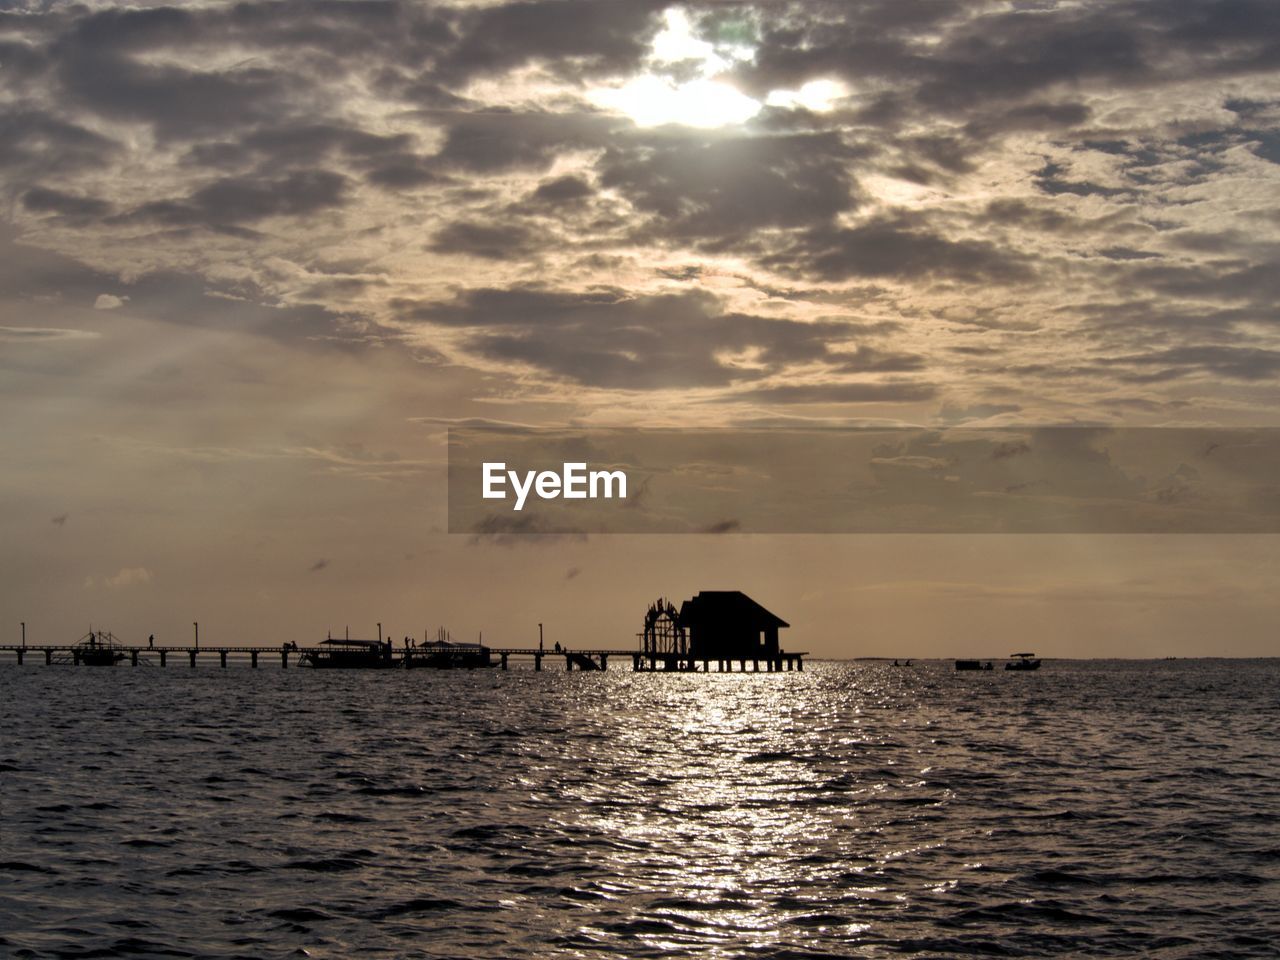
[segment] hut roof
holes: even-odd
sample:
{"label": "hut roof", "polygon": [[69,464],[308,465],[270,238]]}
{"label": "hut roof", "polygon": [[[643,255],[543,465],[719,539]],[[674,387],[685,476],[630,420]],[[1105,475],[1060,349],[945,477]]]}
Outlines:
{"label": "hut roof", "polygon": [[693,626],[706,623],[730,621],[751,623],[763,627],[789,627],[789,624],[740,591],[700,591],[696,596],[683,602],[679,615],[679,623],[683,626]]}

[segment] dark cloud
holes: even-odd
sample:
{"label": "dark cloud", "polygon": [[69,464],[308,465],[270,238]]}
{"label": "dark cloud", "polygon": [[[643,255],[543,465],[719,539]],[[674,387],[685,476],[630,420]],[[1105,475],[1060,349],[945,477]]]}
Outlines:
{"label": "dark cloud", "polygon": [[1156,367],[1155,371],[1129,374],[1125,378],[1141,382],[1148,382],[1174,379],[1198,373],[1244,381],[1272,380],[1280,374],[1280,351],[1259,348],[1216,345],[1191,346],[1187,345],[1145,354],[1107,358],[1103,363],[1108,365],[1139,368]]}
{"label": "dark cloud", "polygon": [[748,399],[767,403],[798,404],[901,403],[917,402],[933,399],[938,391],[933,385],[911,382],[842,382],[838,383],[806,383],[756,387],[733,394],[734,399]]}
{"label": "dark cloud", "polygon": [[539,248],[538,239],[530,229],[516,222],[494,223],[487,224],[468,221],[450,223],[436,233],[428,248],[436,252],[451,254],[460,253],[487,259],[501,260],[517,258],[530,253]]}
{"label": "dark cloud", "polygon": [[763,263],[777,270],[807,274],[829,282],[860,278],[887,278],[903,280],[947,279],[971,283],[988,282],[1013,283],[1029,280],[1034,275],[1029,259],[1022,253],[981,240],[951,239],[928,230],[921,217],[899,217],[875,220],[852,228],[822,227],[803,232],[786,246],[761,258]]}
{"label": "dark cloud", "polygon": [[470,330],[468,348],[487,359],[527,364],[553,375],[588,386],[633,389],[651,389],[727,385],[735,381],[758,379],[797,363],[822,362],[862,369],[913,367],[918,358],[863,349],[839,354],[831,349],[851,339],[852,330],[836,321],[801,322],[726,312],[720,299],[700,291],[634,297],[614,288],[581,293],[520,288],[469,290],[447,304],[400,304],[404,317]]}
{"label": "dark cloud", "polygon": [[79,45],[62,56],[59,71],[63,88],[77,103],[108,118],[149,123],[162,138],[193,136],[267,122],[280,113],[295,83],[289,78],[270,69],[249,67],[230,72],[196,72],[175,66],[146,64],[132,59],[97,55]]}
{"label": "dark cloud", "polygon": [[860,153],[847,147],[837,134],[754,137],[683,134],[642,139],[631,145],[610,147],[598,165],[601,186],[621,191],[637,210],[651,218],[642,229],[646,233],[662,237],[700,241],[713,248],[729,246],[749,240],[751,231],[769,227],[796,228],[827,222],[856,203],[848,164]]}
{"label": "dark cloud", "polygon": [[284,305],[250,284],[214,283],[199,275],[168,271],[151,271],[125,284],[117,277],[95,270],[72,258],[15,242],[11,232],[0,226],[0,290],[13,297],[91,305],[102,292],[128,299],[130,314],[165,323],[239,330],[299,345],[310,344],[356,349],[360,342],[335,338],[350,324],[364,326],[364,320],[314,304]]}
{"label": "dark cloud", "polygon": [[292,173],[277,179],[246,177],[226,177],[201,188],[185,199],[147,202],[119,218],[123,222],[149,221],[175,226],[213,226],[249,223],[275,216],[304,216],[343,205],[348,181],[342,175],[324,170],[306,170]]}
{"label": "dark cloud", "polygon": [[587,181],[577,176],[567,175],[544,182],[537,187],[532,196],[535,201],[555,205],[572,203],[593,196],[595,191]]}
{"label": "dark cloud", "polygon": [[76,124],[39,111],[19,109],[15,110],[0,110],[0,167],[40,176],[63,172],[71,172],[99,166],[120,149],[116,141]]}
{"label": "dark cloud", "polygon": [[1128,281],[1169,296],[1220,301],[1253,301],[1270,308],[1280,297],[1280,274],[1275,261],[1270,260],[1245,266],[1229,263],[1224,267],[1217,264],[1144,266],[1135,269]]}
{"label": "dark cloud", "polygon": [[524,111],[493,110],[459,114],[427,114],[427,118],[446,124],[445,142],[433,159],[439,169],[485,174],[491,174],[520,169],[546,169],[560,152],[577,148],[601,148],[609,142],[613,128],[625,125],[625,121],[589,113],[559,113],[548,111]]}
{"label": "dark cloud", "polygon": [[430,159],[411,154],[401,154],[380,159],[377,163],[369,166],[365,178],[371,184],[391,190],[408,190],[434,184],[448,183],[450,179],[436,171]]}
{"label": "dark cloud", "polygon": [[1086,181],[1074,181],[1063,178],[1064,166],[1054,163],[1046,163],[1037,173],[1034,180],[1037,187],[1046,194],[1053,196],[1068,194],[1079,196],[1094,196],[1111,197],[1127,194],[1132,195],[1132,191],[1125,188],[1109,187]]}
{"label": "dark cloud", "polygon": [[919,354],[883,351],[870,347],[864,346],[851,353],[832,353],[829,358],[834,362],[832,366],[835,371],[846,373],[892,373],[923,370],[926,365],[926,358]]}
{"label": "dark cloud", "polygon": [[316,561],[308,568],[308,572],[318,572],[323,570],[329,566],[330,562],[328,559],[322,558]]}
{"label": "dark cloud", "polygon": [[740,520],[735,519],[727,519],[712,524],[700,530],[699,533],[712,534],[721,534],[732,533],[740,531],[742,525]]}
{"label": "dark cloud", "polygon": [[74,219],[95,219],[106,215],[111,209],[111,205],[97,198],[70,194],[48,188],[36,187],[26,192],[22,198],[24,208],[36,213],[50,213]]}
{"label": "dark cloud", "polygon": [[630,0],[626,3],[600,3],[595,0],[525,0],[490,6],[464,14],[456,26],[461,39],[440,59],[440,76],[457,82],[476,75],[503,72],[528,64],[541,62],[562,75],[575,78],[597,74],[615,74],[634,70],[647,52],[650,39],[659,26],[655,14],[668,5],[664,0]]}
{"label": "dark cloud", "polygon": [[232,142],[224,139],[196,144],[187,151],[187,158],[194,164],[223,168],[235,168],[253,164],[265,164],[275,169],[285,166],[312,167],[319,161],[336,156],[359,162],[380,162],[401,157],[414,146],[414,138],[407,134],[375,135],[359,128],[331,123],[297,123],[275,124],[249,132],[241,139]]}

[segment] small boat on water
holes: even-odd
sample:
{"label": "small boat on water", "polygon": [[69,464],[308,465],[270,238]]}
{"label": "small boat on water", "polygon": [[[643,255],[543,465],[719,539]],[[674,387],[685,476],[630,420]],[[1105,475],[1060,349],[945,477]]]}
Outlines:
{"label": "small boat on water", "polygon": [[300,656],[300,663],[316,668],[383,669],[401,666],[401,658],[393,656],[391,641],[355,640],[344,638],[329,638],[319,643],[319,648],[304,650]]}
{"label": "small boat on water", "polygon": [[1027,671],[1038,670],[1041,666],[1041,660],[1035,657],[1034,653],[1018,653],[1011,655],[1010,662],[1005,664],[1005,669],[1012,671]]}
{"label": "small boat on water", "polygon": [[955,669],[958,671],[989,671],[993,669],[993,664],[989,661],[984,664],[979,660],[967,659],[955,660]]}
{"label": "small boat on water", "polygon": [[120,647],[113,634],[105,631],[92,631],[77,643],[72,650],[73,661],[77,664],[91,666],[113,666],[127,656]]}

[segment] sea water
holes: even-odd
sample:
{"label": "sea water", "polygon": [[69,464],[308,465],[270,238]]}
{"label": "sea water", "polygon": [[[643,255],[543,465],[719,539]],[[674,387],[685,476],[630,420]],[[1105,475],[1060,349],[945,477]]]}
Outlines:
{"label": "sea water", "polygon": [[315,671],[296,669],[0,666],[0,955],[16,957],[752,957],[1276,957],[1280,940],[1280,661],[1049,662],[1037,673],[956,673],[950,663],[808,663],[804,672],[690,675],[545,671]]}

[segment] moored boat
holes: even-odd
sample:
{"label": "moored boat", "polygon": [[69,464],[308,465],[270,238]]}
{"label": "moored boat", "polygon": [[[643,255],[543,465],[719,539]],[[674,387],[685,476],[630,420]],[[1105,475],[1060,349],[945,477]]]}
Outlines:
{"label": "moored boat", "polygon": [[401,658],[393,656],[391,641],[355,640],[344,638],[328,638],[316,648],[305,650],[301,653],[300,663],[316,668],[375,669],[391,668],[401,666]]}
{"label": "moored boat", "polygon": [[1005,669],[1013,671],[1027,671],[1038,670],[1041,666],[1041,660],[1035,657],[1034,653],[1018,653],[1011,655],[1010,662],[1005,664]]}
{"label": "moored boat", "polygon": [[114,636],[107,631],[92,631],[72,648],[73,661],[78,664],[92,666],[113,666],[127,656],[120,648]]}
{"label": "moored boat", "polygon": [[490,667],[494,665],[489,648],[481,644],[464,643],[445,640],[415,645],[407,649],[404,658],[404,666],[411,668],[453,669],[458,668],[469,669]]}

